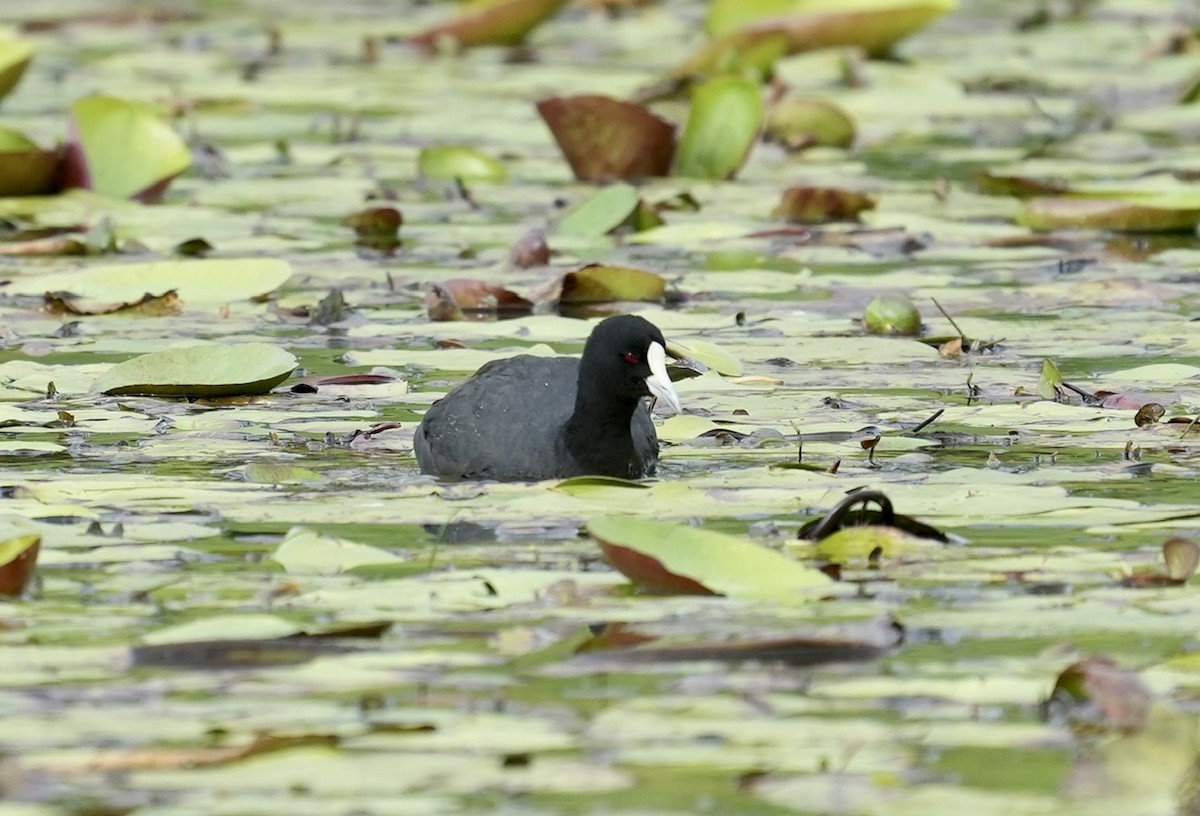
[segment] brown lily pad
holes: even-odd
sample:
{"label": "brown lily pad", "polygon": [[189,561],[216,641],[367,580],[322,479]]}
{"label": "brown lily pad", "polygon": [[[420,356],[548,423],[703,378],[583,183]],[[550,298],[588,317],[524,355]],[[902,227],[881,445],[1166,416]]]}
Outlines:
{"label": "brown lily pad", "polygon": [[591,264],[573,272],[566,273],[558,281],[558,296],[552,299],[565,304],[607,303],[620,301],[643,302],[659,302],[665,297],[666,283],[662,277],[652,272],[633,268]]}
{"label": "brown lily pad", "polygon": [[474,3],[453,18],[411,37],[409,43],[427,49],[434,49],[441,41],[450,40],[463,48],[492,45],[519,45],[533,29],[554,15],[566,4],[566,0],[497,0],[487,4]]}
{"label": "brown lily pad", "polygon": [[509,290],[481,280],[460,278],[447,280],[431,286],[425,301],[429,316],[435,320],[446,320],[461,319],[462,312],[529,312],[533,306],[532,302]]}
{"label": "brown lily pad", "polygon": [[669,173],[676,146],[674,126],[639,105],[599,95],[582,95],[570,97],[551,97],[537,103],[537,110],[551,131],[576,178],[585,181],[604,181],[664,176]]}
{"label": "brown lily pad", "polygon": [[874,208],[877,201],[868,195],[840,188],[807,186],[799,186],[786,189],[772,214],[792,223],[809,224],[857,220],[860,213]]}
{"label": "brown lily pad", "polygon": [[6,534],[0,542],[0,597],[15,597],[23,594],[35,572],[42,537],[36,533],[22,531],[10,536]]}

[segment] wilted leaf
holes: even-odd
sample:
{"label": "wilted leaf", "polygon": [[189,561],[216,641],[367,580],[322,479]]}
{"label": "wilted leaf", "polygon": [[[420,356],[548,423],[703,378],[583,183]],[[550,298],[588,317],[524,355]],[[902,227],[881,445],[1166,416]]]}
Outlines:
{"label": "wilted leaf", "polygon": [[760,89],[756,83],[734,76],[712,78],[694,89],[688,119],[675,156],[675,174],[684,177],[712,179],[731,179],[744,163],[758,134],[762,118],[762,102]]}
{"label": "wilted leaf", "polygon": [[146,294],[137,302],[101,304],[93,303],[80,303],[68,293],[46,293],[44,297],[44,305],[47,312],[54,314],[87,315],[112,314],[128,311],[150,316],[177,315],[182,308],[175,290],[171,290],[159,295]]}
{"label": "wilted leaf", "polygon": [[774,104],[767,111],[764,124],[764,133],[768,139],[782,144],[793,151],[814,146],[847,147],[852,145],[856,137],[856,127],[850,116],[834,103],[822,99],[788,97]]}
{"label": "wilted leaf", "polygon": [[116,198],[136,198],[148,201],[157,200],[171,180],[190,166],[191,154],[186,144],[155,110],[142,104],[105,96],[90,96],[78,100],[70,106],[71,124],[67,145],[64,187],[85,187]]}
{"label": "wilted leaf", "polygon": [[420,175],[425,178],[435,180],[452,180],[501,182],[508,178],[508,171],[498,160],[474,148],[458,145],[439,145],[425,148],[420,153],[418,159],[418,167]]}
{"label": "wilted leaf", "polygon": [[1092,657],[1072,664],[1061,673],[1045,706],[1048,717],[1065,720],[1074,727],[1089,730],[1131,732],[1140,730],[1146,722],[1152,700],[1151,692],[1135,673],[1121,668],[1111,659],[1104,657]]}
{"label": "wilted leaf", "polygon": [[668,175],[675,150],[675,127],[639,105],[598,95],[583,95],[570,97],[552,97],[539,102],[536,109],[549,127],[577,180],[602,182],[617,179],[633,179]]}
{"label": "wilted leaf", "polygon": [[862,211],[873,209],[876,203],[871,196],[842,188],[800,186],[786,189],[779,203],[772,212],[773,216],[781,218],[791,223],[816,224],[834,221],[855,221]]}
{"label": "wilted leaf", "polygon": [[237,395],[265,394],[289,376],[298,364],[293,354],[279,347],[264,343],[243,343],[230,345],[208,344],[171,349],[145,354],[116,365],[96,379],[92,387],[95,392],[117,395],[131,394],[157,396],[215,397]]}
{"label": "wilted leaf", "polygon": [[1010,196],[1021,198],[1030,198],[1038,196],[1054,196],[1067,192],[1070,186],[1063,180],[1034,178],[1013,173],[1002,173],[995,171],[981,171],[974,177],[980,193],[987,195]]}
{"label": "wilted leaf", "polygon": [[1200,223],[1200,205],[1189,203],[1175,205],[1169,202],[1154,199],[1136,200],[1073,198],[1035,198],[1028,202],[1018,217],[1019,223],[1037,230],[1072,229],[1094,229],[1136,233],[1193,232]]}
{"label": "wilted leaf", "polygon": [[821,572],[743,538],[697,528],[630,517],[612,517],[588,521],[588,530],[612,565],[639,585],[654,591],[719,594],[741,597],[799,598],[830,586],[831,580]]}
{"label": "wilted leaf", "polygon": [[551,251],[543,231],[534,229],[527,231],[519,238],[510,251],[510,261],[513,266],[523,269],[527,268],[547,265],[551,257]]}
{"label": "wilted leaf", "polygon": [[447,297],[453,302],[453,308],[449,311],[470,312],[528,312],[534,307],[530,301],[511,291],[499,286],[475,279],[450,279],[432,285],[424,301],[432,319],[445,319]]}
{"label": "wilted leaf", "polygon": [[441,40],[452,40],[463,48],[490,45],[516,45],[523,41],[529,32],[558,12],[567,0],[475,0],[466,5],[457,16],[410,38],[412,44],[433,49]]}

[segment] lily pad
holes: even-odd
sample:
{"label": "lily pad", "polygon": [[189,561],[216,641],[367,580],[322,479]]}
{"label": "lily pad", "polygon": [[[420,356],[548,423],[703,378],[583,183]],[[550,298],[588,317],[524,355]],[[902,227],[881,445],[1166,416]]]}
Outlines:
{"label": "lily pad", "polygon": [[856,221],[861,212],[875,208],[876,202],[873,197],[854,191],[840,188],[808,186],[799,186],[786,189],[779,203],[773,211],[773,215],[791,223],[817,224],[835,221]]}
{"label": "lily pad", "polygon": [[149,106],[112,97],[98,95],[79,99],[70,106],[71,125],[67,145],[64,187],[85,187],[109,196],[153,201],[160,197],[167,184],[191,165],[191,153],[179,135]]}
{"label": "lily pad", "polygon": [[27,41],[15,39],[0,39],[0,100],[8,95],[20,81],[29,65],[35,50],[33,44]]}
{"label": "lily pad", "polygon": [[743,538],[687,526],[627,517],[610,517],[590,520],[587,529],[610,562],[631,580],[643,587],[656,591],[728,595],[738,597],[798,599],[831,586],[832,580],[823,573]]}
{"label": "lily pad", "polygon": [[559,222],[558,229],[559,233],[586,236],[600,236],[608,234],[620,226],[636,212],[641,200],[637,189],[626,183],[616,183],[603,188],[568,211]]}
{"label": "lily pad", "polygon": [[822,99],[790,97],[773,104],[767,112],[764,124],[764,133],[768,139],[782,144],[793,151],[815,146],[824,146],[846,148],[852,145],[856,137],[856,127],[852,118],[836,104]]}
{"label": "lily pad", "polygon": [[675,126],[655,115],[640,105],[599,95],[582,95],[570,97],[551,97],[537,103],[537,110],[550,129],[577,180],[602,182],[617,179],[633,179],[668,175],[675,150]]}
{"label": "lily pad", "polygon": [[561,292],[558,299],[561,303],[581,304],[625,301],[644,302],[658,302],[665,296],[666,282],[662,277],[652,272],[633,268],[593,264],[565,274],[561,280]]}
{"label": "lily pad", "polygon": [[26,589],[35,572],[41,543],[41,534],[0,522],[0,597],[19,597]]}
{"label": "lily pad", "polygon": [[694,89],[689,117],[676,154],[675,172],[678,176],[712,179],[731,179],[743,165],[758,134],[763,112],[760,88],[756,83],[738,77],[726,76],[709,80]]}
{"label": "lily pad", "polygon": [[438,145],[425,148],[420,153],[418,159],[418,169],[422,177],[434,180],[452,180],[502,182],[508,178],[508,171],[501,162],[483,152],[467,146],[455,145]]}
{"label": "lily pad", "polygon": [[290,529],[271,557],[274,562],[278,562],[288,574],[333,575],[360,567],[402,563],[401,558],[385,550],[345,539],[321,534],[307,528],[295,527]]}
{"label": "lily pad", "polygon": [[92,391],[114,395],[138,395],[212,398],[225,396],[265,394],[288,377],[298,364],[295,356],[280,347],[265,343],[243,343],[230,345],[205,344],[148,353],[116,365],[98,377],[92,387]]}
{"label": "lily pad", "polygon": [[464,48],[489,45],[518,45],[536,27],[557,13],[565,4],[567,0],[474,0],[466,4],[458,15],[445,22],[424,31],[410,38],[410,43],[427,48],[434,48],[441,40],[450,40]]}
{"label": "lily pad", "polygon": [[1200,206],[1193,202],[1177,205],[1167,201],[1101,198],[1043,197],[1030,200],[1017,218],[1020,223],[1037,230],[1076,228],[1108,230],[1118,232],[1149,233],[1193,232],[1200,223]]}
{"label": "lily pad", "polygon": [[80,307],[117,302],[133,303],[141,300],[147,294],[160,295],[173,290],[186,306],[226,304],[268,294],[283,285],[293,273],[287,260],[272,258],[254,258],[224,259],[182,259],[145,263],[114,264],[80,268],[49,274],[20,276],[5,286],[5,293],[12,295],[42,295],[47,292],[66,293],[73,304]]}

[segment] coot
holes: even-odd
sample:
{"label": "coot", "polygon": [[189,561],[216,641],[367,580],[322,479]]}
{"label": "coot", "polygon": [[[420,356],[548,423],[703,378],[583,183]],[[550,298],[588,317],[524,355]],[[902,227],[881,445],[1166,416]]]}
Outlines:
{"label": "coot", "polygon": [[680,403],[666,372],[664,336],[651,322],[633,315],[606,318],[593,329],[580,360],[568,357],[546,358],[524,355],[488,363],[428,410],[415,434],[414,449],[421,471],[443,477],[516,481],[561,478],[577,475],[603,475],[637,479],[655,473],[659,444],[644,396],[655,396],[680,411]]}

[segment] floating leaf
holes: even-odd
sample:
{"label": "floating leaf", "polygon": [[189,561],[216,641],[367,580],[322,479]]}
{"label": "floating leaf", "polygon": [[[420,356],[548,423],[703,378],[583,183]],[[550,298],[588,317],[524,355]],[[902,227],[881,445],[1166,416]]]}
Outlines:
{"label": "floating leaf", "polygon": [[167,184],[191,165],[191,151],[174,130],[151,108],[142,104],[105,96],[90,96],[78,100],[70,106],[71,125],[67,145],[64,187],[85,187],[109,196],[153,201],[160,197]]}
{"label": "floating leaf", "polygon": [[617,179],[633,179],[668,175],[675,150],[675,126],[639,105],[598,95],[583,95],[570,97],[552,97],[539,102],[536,108],[549,128],[577,179],[602,182]]}
{"label": "floating leaf", "polygon": [[8,95],[17,85],[26,71],[34,53],[34,47],[31,42],[15,39],[0,39],[0,100]]}
{"label": "floating leaf", "polygon": [[550,262],[551,251],[543,231],[535,229],[524,232],[510,250],[510,263],[515,267],[523,269],[546,265]]}
{"label": "floating leaf", "polygon": [[1179,537],[1173,537],[1163,544],[1163,553],[1166,564],[1168,577],[1180,582],[1185,582],[1191,578],[1200,564],[1200,545],[1190,539]]}
{"label": "floating leaf", "polygon": [[401,563],[403,558],[379,548],[328,535],[324,535],[303,527],[292,527],[271,556],[272,560],[280,564],[288,574],[332,575],[348,571],[358,567]]}
{"label": "floating leaf", "polygon": [[518,45],[536,27],[557,13],[565,4],[567,0],[473,0],[457,16],[410,38],[410,43],[427,48],[434,48],[441,40],[451,40],[464,48],[489,45]]}
{"label": "floating leaf", "polygon": [[471,147],[459,145],[438,145],[425,148],[420,153],[418,159],[418,167],[420,175],[425,178],[435,180],[452,180],[502,182],[508,178],[508,170],[496,159]]}
{"label": "floating leaf", "polygon": [[1044,705],[1048,717],[1053,720],[1065,720],[1075,727],[1090,731],[1110,731],[1131,732],[1140,730],[1146,724],[1153,698],[1151,692],[1135,673],[1121,668],[1112,660],[1106,657],[1090,657],[1068,666],[1058,677],[1051,695]]}
{"label": "floating leaf", "polygon": [[279,347],[264,343],[245,343],[229,345],[209,344],[170,349],[145,354],[115,365],[95,380],[92,391],[116,395],[130,395],[206,397],[265,394],[288,377],[298,364],[293,354]]}
{"label": "floating leaf", "polygon": [[639,585],[655,591],[720,594],[742,597],[794,598],[829,587],[832,581],[821,572],[743,538],[697,528],[629,517],[610,517],[588,521],[588,530],[612,565]]}
{"label": "floating leaf", "polygon": [[631,185],[624,183],[616,183],[603,188],[568,211],[559,222],[558,229],[559,233],[586,236],[600,236],[608,234],[631,218],[640,204],[639,192]]}
{"label": "floating leaf", "polygon": [[1176,203],[1164,198],[1148,197],[1144,199],[1078,198],[1035,198],[1029,201],[1018,217],[1018,222],[1033,229],[1044,230],[1078,228],[1140,233],[1193,232],[1200,223],[1200,205],[1194,199],[1186,202]]}
{"label": "floating leaf", "polygon": [[786,98],[771,106],[767,111],[764,123],[764,134],[769,139],[782,144],[793,151],[814,146],[824,146],[844,148],[851,146],[856,138],[856,127],[849,115],[838,106],[825,100],[809,98]]}
{"label": "floating leaf", "polygon": [[161,295],[173,290],[186,305],[194,307],[201,304],[223,304],[265,295],[280,287],[292,275],[288,261],[274,258],[245,258],[241,259],[179,259],[167,261],[96,266],[40,275],[19,276],[5,287],[5,293],[13,295],[42,295],[47,292],[68,293],[74,305],[81,308],[118,302],[135,303],[148,293]]}
{"label": "floating leaf", "polygon": [[772,212],[773,216],[781,218],[791,223],[818,224],[833,221],[855,221],[862,211],[873,209],[877,202],[870,196],[843,188],[800,186],[786,189],[779,203]]}
{"label": "floating leaf", "polygon": [[558,300],[563,303],[581,304],[586,303],[601,303],[622,301],[651,302],[661,301],[665,294],[666,283],[662,277],[654,273],[639,269],[592,264],[573,272],[566,273],[561,279],[561,291]]}
{"label": "floating leaf", "polygon": [[708,80],[694,90],[688,119],[676,153],[675,172],[678,176],[712,179],[731,179],[744,163],[758,133],[762,117],[762,103],[760,89],[756,83],[738,77],[726,76]]}

